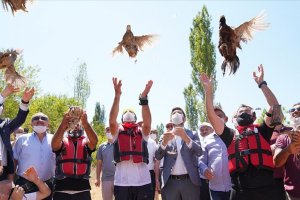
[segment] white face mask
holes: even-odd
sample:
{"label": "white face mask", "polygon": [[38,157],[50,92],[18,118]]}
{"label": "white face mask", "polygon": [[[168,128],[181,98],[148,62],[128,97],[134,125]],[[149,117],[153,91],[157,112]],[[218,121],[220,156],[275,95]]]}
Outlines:
{"label": "white face mask", "polygon": [[172,123],[176,125],[178,125],[182,123],[183,123],[183,114],[177,113],[177,112],[173,114],[171,118]]}
{"label": "white face mask", "polygon": [[47,128],[46,126],[33,126],[34,133],[35,132],[39,134],[46,132]]}
{"label": "white face mask", "polygon": [[136,121],[135,116],[135,114],[131,112],[127,112],[123,114],[122,118],[123,122],[135,122]]}
{"label": "white face mask", "polygon": [[297,129],[297,128],[300,124],[300,117],[294,118],[295,117],[291,117],[291,125],[295,128],[293,129]]}
{"label": "white face mask", "polygon": [[156,140],[157,136],[156,134],[150,134],[150,138],[154,140]]}
{"label": "white face mask", "polygon": [[23,134],[21,133],[17,133],[16,135],[16,139],[17,139]]}
{"label": "white face mask", "polygon": [[106,133],[107,140],[108,139],[113,139],[113,137],[111,133]]}

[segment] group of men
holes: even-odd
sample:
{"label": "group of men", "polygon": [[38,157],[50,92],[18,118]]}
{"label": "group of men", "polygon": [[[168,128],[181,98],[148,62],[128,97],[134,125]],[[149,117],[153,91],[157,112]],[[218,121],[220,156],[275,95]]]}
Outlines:
{"label": "group of men", "polygon": [[[234,130],[226,125],[228,118],[221,108],[213,105],[213,84],[209,77],[204,73],[200,75],[199,79],[205,91],[205,106],[209,122],[202,122],[199,128],[199,133],[185,128],[186,116],[184,110],[179,107],[174,107],[170,113],[170,123],[166,124],[166,130],[162,135],[158,144],[153,141],[151,131],[152,118],[149,105],[148,98],[153,82],[149,80],[138,98],[142,113],[142,123],[137,123],[137,117],[135,112],[129,109],[122,112],[121,123],[118,123],[119,106],[122,92],[122,81],[113,77],[113,83],[115,94],[109,117],[109,125],[106,129],[107,142],[100,145],[97,152],[96,186],[102,186],[102,196],[104,200],[155,200],[155,191],[160,190],[162,200],[203,200],[207,199],[218,200],[296,200],[300,199],[299,177],[300,161],[299,157],[300,149],[300,103],[296,104],[290,109],[292,130],[280,125],[275,128],[273,122],[273,109],[279,103],[264,79],[263,67],[259,66],[257,74],[253,72],[253,78],[264,95],[269,106],[262,124],[254,124],[256,117],[254,110],[249,106],[242,104],[237,110],[232,120],[235,125]],[[33,133],[20,136],[12,149],[8,138],[11,132],[20,126],[25,120],[28,113],[28,104],[34,93],[33,88],[24,92],[18,116],[13,120],[4,120],[0,123],[1,137],[7,155],[1,154],[1,178],[11,180],[16,165],[16,185],[6,183],[9,193],[11,199],[18,199],[17,194],[25,195],[28,199],[75,199],[87,200],[91,199],[89,178],[91,159],[91,155],[95,150],[98,139],[96,134],[88,122],[85,111],[74,128],[69,125],[73,120],[68,112],[64,115],[61,123],[54,135],[46,133],[50,118],[42,113],[33,114],[31,122]],[[10,85],[0,94],[0,102],[15,90]],[[270,140],[276,136],[271,149]],[[281,170],[281,175],[275,175],[276,170]],[[55,177],[55,183],[53,187],[52,177]]]}
{"label": "group of men", "polygon": [[[153,82],[148,82],[144,91],[140,96],[140,104],[142,108],[143,123],[139,129],[135,113],[129,110],[122,113],[122,124],[117,124],[117,118],[121,93],[121,82],[114,78],[115,97],[110,115],[110,138],[111,160],[115,160],[116,168],[115,177],[111,172],[110,187],[110,193],[114,194],[115,200],[136,199],[154,199],[153,190],[161,190],[161,199],[166,200],[190,200],[199,199],[204,200],[208,199],[219,200],[246,200],[250,199],[265,200],[280,200],[289,199],[296,200],[300,198],[299,191],[299,170],[300,164],[299,160],[300,144],[297,127],[300,128],[300,103],[296,104],[290,110],[291,122],[294,126],[293,130],[288,129],[284,126],[280,125],[275,127],[272,123],[274,119],[272,114],[282,117],[280,113],[273,113],[273,108],[280,104],[268,86],[264,78],[263,66],[259,65],[257,73],[253,73],[253,79],[265,97],[269,107],[261,125],[255,124],[256,116],[253,108],[243,104],[238,108],[233,118],[234,130],[226,125],[228,118],[222,108],[213,104],[213,83],[205,73],[198,77],[205,91],[205,106],[209,123],[203,121],[199,128],[199,134],[191,131],[184,127],[186,119],[185,113],[182,108],[176,107],[171,110],[170,123],[166,124],[166,130],[161,137],[154,156],[151,156],[143,141],[149,140],[151,120],[151,114],[149,109],[147,96]],[[154,172],[158,173],[154,181],[150,179],[151,173],[146,167],[148,161],[154,158]],[[271,139],[276,131],[280,133],[271,150]],[[274,172],[284,165],[282,176],[278,179]],[[105,158],[96,156],[101,162],[105,162]],[[107,194],[107,190],[103,187],[101,191]],[[156,166],[160,166],[160,170],[155,170]],[[107,145],[101,149],[108,149]],[[157,183],[158,187],[151,185]]]}
{"label": "group of men", "polygon": [[[10,199],[15,200],[25,199],[30,200],[43,199],[86,200],[91,199],[89,179],[92,159],[90,154],[95,151],[98,140],[97,135],[88,122],[86,112],[79,108],[81,114],[77,120],[75,126],[69,125],[74,123],[74,118],[68,111],[64,115],[62,121],[56,132],[53,134],[48,133],[50,120],[48,116],[40,112],[32,115],[31,119],[32,133],[18,135],[17,139],[12,145],[10,141],[10,134],[15,131],[16,137],[20,126],[24,123],[29,112],[28,108],[29,102],[34,94],[34,88],[29,89],[25,89],[19,111],[17,115],[14,119],[0,119],[0,150],[0,200],[6,200]],[[11,94],[20,90],[11,85],[7,85],[0,95],[0,102],[3,112],[3,107],[4,99]]]}

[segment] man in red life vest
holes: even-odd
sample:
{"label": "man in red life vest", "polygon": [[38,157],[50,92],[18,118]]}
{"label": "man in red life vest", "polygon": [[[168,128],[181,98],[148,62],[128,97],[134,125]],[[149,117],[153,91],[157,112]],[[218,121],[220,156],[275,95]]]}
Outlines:
{"label": "man in red life vest", "polygon": [[236,130],[228,128],[224,123],[225,119],[218,116],[214,109],[213,102],[213,86],[212,82],[206,74],[201,74],[200,79],[201,82],[205,91],[205,101],[208,118],[216,132],[227,146],[229,156],[228,160],[230,173],[233,185],[230,200],[280,200],[280,196],[275,186],[275,182],[273,176],[273,167],[272,153],[270,148],[269,141],[272,135],[274,127],[271,127],[271,119],[272,107],[279,104],[275,96],[269,88],[264,80],[264,72],[261,64],[258,68],[259,74],[253,73],[253,77],[258,86],[262,91],[270,107],[265,117],[262,125],[257,125],[253,124],[256,118],[254,111],[251,107],[244,105],[239,107],[233,119],[236,124]]}
{"label": "man in red life vest", "polygon": [[126,110],[122,115],[120,126],[117,122],[117,118],[119,111],[119,105],[121,93],[121,89],[122,83],[120,79],[118,82],[117,78],[113,78],[113,82],[115,93],[113,104],[110,113],[109,121],[111,133],[114,139],[114,159],[116,163],[116,167],[114,185],[114,190],[115,200],[151,200],[152,191],[150,174],[147,166],[148,160],[147,144],[145,140],[150,133],[151,129],[151,114],[149,109],[147,96],[152,86],[153,82],[150,80],[146,85],[145,89],[140,95],[139,99],[142,110],[143,123],[141,128],[138,127],[136,114],[131,110]]}
{"label": "man in red life vest", "polygon": [[[90,189],[89,177],[91,164],[91,155],[93,151],[95,151],[98,139],[96,134],[90,125],[87,120],[87,115],[85,111],[81,115],[80,121],[73,130],[69,130],[69,125],[72,119],[69,113],[64,114],[63,119],[58,129],[53,137],[51,146],[53,151],[56,155],[56,169],[55,178],[56,180],[53,198],[55,200],[91,200]],[[64,137],[64,134],[67,130],[67,137]],[[85,130],[86,136],[83,135]]]}

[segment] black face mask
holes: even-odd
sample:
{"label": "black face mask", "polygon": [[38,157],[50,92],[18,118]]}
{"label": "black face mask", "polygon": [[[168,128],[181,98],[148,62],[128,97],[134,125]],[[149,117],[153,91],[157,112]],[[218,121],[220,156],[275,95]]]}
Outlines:
{"label": "black face mask", "polygon": [[236,119],[239,126],[247,126],[253,123],[254,121],[253,116],[247,113],[242,113],[242,114],[237,116],[237,119]]}
{"label": "black face mask", "polygon": [[68,133],[70,137],[71,136],[72,138],[76,138],[74,139],[81,137],[83,133],[83,131],[81,130],[77,130],[79,131],[72,130],[74,131],[71,131]]}

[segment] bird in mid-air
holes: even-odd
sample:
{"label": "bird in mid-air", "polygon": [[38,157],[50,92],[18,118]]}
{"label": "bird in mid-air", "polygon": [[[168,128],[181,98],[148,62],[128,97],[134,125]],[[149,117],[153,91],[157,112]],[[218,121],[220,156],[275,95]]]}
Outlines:
{"label": "bird in mid-air", "polygon": [[127,25],[126,32],[123,36],[123,37],[122,41],[118,43],[118,45],[113,51],[113,55],[118,52],[121,53],[123,53],[123,48],[126,50],[129,56],[129,57],[134,58],[136,57],[139,50],[143,50],[143,46],[146,44],[151,45],[154,40],[157,36],[158,35],[150,35],[134,36],[134,35],[131,30],[131,26],[129,25]]}
{"label": "bird in mid-air", "polygon": [[33,2],[31,1],[33,0],[2,0],[3,7],[4,7],[7,11],[9,6],[10,7],[13,14],[17,11],[19,10],[23,10],[23,11],[27,12],[26,7],[26,3],[29,1]]}
{"label": "bird in mid-air", "polygon": [[266,29],[270,24],[265,22],[265,13],[262,11],[261,13],[249,21],[245,22],[236,28],[231,27],[226,24],[226,19],[224,15],[220,16],[219,27],[219,43],[218,47],[220,54],[225,58],[221,66],[222,71],[224,76],[227,67],[229,69],[229,74],[235,74],[240,65],[240,61],[236,53],[236,48],[242,49],[240,43],[240,41],[247,43],[249,41],[253,38],[253,33],[256,31],[261,31]]}
{"label": "bird in mid-air", "polygon": [[17,50],[8,50],[4,52],[0,52],[0,69],[5,69],[4,78],[6,82],[18,88],[22,88],[26,86],[26,78],[22,76],[17,72],[16,71],[14,65],[16,59],[20,52]]}

